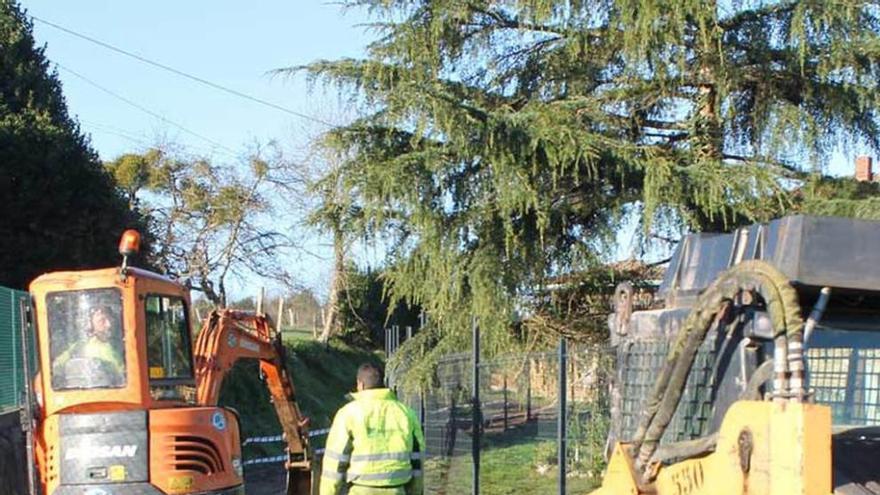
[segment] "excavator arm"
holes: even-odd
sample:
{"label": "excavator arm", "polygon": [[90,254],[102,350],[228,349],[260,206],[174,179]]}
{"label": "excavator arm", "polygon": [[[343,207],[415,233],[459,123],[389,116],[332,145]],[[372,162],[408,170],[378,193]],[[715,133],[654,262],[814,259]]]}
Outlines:
{"label": "excavator arm", "polygon": [[205,320],[196,342],[194,353],[196,368],[197,400],[200,405],[217,405],[223,379],[239,359],[257,359],[284,434],[288,456],[286,467],[288,471],[288,495],[309,495],[311,488],[311,463],[307,429],[307,419],[302,416],[296,401],[295,388],[286,365],[286,351],[279,334],[273,331],[269,320],[266,316],[242,311],[225,309],[212,311]]}

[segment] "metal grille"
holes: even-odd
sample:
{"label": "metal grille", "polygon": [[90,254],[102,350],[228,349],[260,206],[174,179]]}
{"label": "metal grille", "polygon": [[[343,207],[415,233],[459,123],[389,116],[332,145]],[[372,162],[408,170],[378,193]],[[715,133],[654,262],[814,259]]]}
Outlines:
{"label": "metal grille", "polygon": [[808,353],[810,376],[810,387],[814,391],[816,402],[828,405],[832,408],[833,421],[837,424],[854,425],[870,425],[880,423],[880,349],[865,349],[842,347],[832,348],[809,348]]}
{"label": "metal grille", "polygon": [[[831,406],[834,423],[840,425],[880,425],[880,349],[851,347],[815,347],[808,350],[809,384],[817,403]],[[648,395],[667,355],[669,343],[665,341],[642,341],[620,347],[618,358],[618,372],[622,391],[620,437],[624,439],[631,438],[635,432]],[[694,439],[709,433],[708,426],[713,413],[712,370],[716,354],[714,340],[709,337],[700,349],[690,374],[679,406],[663,438],[663,442]]]}
{"label": "metal grille", "polygon": [[[621,405],[621,439],[628,439],[633,436],[640,420],[646,399],[653,387],[658,373],[664,364],[670,345],[668,341],[639,341],[620,347],[618,359],[620,382],[622,388]],[[663,442],[687,440],[697,438],[707,433],[706,429],[712,413],[711,375],[716,352],[713,338],[706,340],[698,352],[686,384],[684,393],[674,416],[663,437]]]}

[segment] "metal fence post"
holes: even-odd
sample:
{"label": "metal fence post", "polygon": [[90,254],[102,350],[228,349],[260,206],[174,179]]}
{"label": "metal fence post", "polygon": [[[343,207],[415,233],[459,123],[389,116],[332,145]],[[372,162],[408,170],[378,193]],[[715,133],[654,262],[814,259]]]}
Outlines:
{"label": "metal fence post", "polygon": [[565,495],[566,491],[566,415],[567,411],[566,402],[567,384],[566,339],[560,338],[558,354],[559,358],[558,383],[559,396],[558,407],[557,439],[558,447],[558,459],[559,477],[558,486],[560,495]]}
{"label": "metal fence post", "polygon": [[449,415],[447,431],[447,435],[445,439],[446,445],[445,454],[446,452],[446,458],[451,458],[454,454],[457,435],[457,410],[456,405],[457,403],[455,394],[452,394],[450,402]]}
{"label": "metal fence post", "polygon": [[19,334],[21,347],[22,359],[23,389],[22,412],[21,422],[24,430],[27,471],[27,495],[36,495],[37,479],[38,479],[35,464],[33,421],[32,413],[35,407],[35,402],[33,398],[31,387],[30,356],[30,337],[33,331],[30,325],[35,316],[31,314],[32,302],[29,295],[19,299],[20,325],[20,330]]}
{"label": "metal fence post", "polygon": [[528,357],[527,359],[526,378],[527,376],[526,403],[526,422],[530,422],[532,416],[531,412],[532,408],[531,380],[531,357]]}
{"label": "metal fence post", "polygon": [[506,372],[503,379],[503,423],[504,431],[508,430],[508,380]]}
{"label": "metal fence post", "polygon": [[472,360],[473,364],[472,370],[473,384],[473,388],[472,395],[473,399],[472,410],[472,446],[473,474],[472,495],[479,495],[480,453],[480,437],[481,425],[480,402],[480,385],[479,374],[480,352],[480,328],[475,317],[472,324],[473,343],[472,346],[473,356]]}
{"label": "metal fence post", "polygon": [[[424,435],[426,432],[426,411],[425,392],[425,388],[421,387],[419,394],[419,419],[422,430]],[[422,446],[423,450],[425,450],[425,446]]]}

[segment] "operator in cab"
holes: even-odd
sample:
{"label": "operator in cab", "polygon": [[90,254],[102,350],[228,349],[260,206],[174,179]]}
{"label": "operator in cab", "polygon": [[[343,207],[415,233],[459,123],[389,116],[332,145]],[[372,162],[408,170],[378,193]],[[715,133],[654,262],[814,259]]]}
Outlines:
{"label": "operator in cab", "polygon": [[357,375],[357,392],[352,394],[354,400],[340,409],[335,417],[327,440],[320,483],[320,495],[339,495],[343,493],[355,495],[423,495],[423,481],[421,464],[425,441],[419,420],[413,410],[398,400],[393,392],[383,385],[384,379],[382,370],[376,366],[368,363],[360,366]]}
{"label": "operator in cab", "polygon": [[62,375],[68,373],[65,368],[74,360],[86,360],[93,363],[94,372],[99,372],[104,376],[103,381],[109,386],[122,386],[125,382],[125,368],[121,353],[113,336],[120,330],[112,328],[114,320],[112,310],[106,305],[91,307],[88,312],[88,321],[84,339],[80,339],[74,342],[63,352],[56,357],[53,362],[53,374]]}

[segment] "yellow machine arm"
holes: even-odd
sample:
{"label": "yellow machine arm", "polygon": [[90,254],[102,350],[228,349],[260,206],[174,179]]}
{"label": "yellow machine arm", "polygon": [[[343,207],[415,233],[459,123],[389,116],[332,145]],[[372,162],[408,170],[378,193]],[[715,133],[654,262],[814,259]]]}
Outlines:
{"label": "yellow machine arm", "polygon": [[[829,495],[832,491],[831,436],[831,408],[805,402],[803,350],[803,322],[796,291],[778,270],[763,261],[748,261],[726,271],[700,295],[690,314],[678,332],[652,391],[646,400],[641,421],[632,441],[615,445],[602,486],[594,495],[710,495],[770,494],[799,495]],[[664,446],[659,443],[681,399],[683,389],[697,351],[712,326],[726,324],[736,306],[749,305],[761,300],[773,321],[775,356],[749,378],[749,393],[729,407],[717,433],[699,439]],[[758,396],[757,388],[771,377],[774,384],[773,402],[746,400]]]}
{"label": "yellow machine arm", "polygon": [[828,495],[832,493],[831,450],[831,411],[827,406],[801,403],[777,402],[738,401],[728,410],[718,435],[714,452],[700,457],[667,464],[657,462],[650,467],[652,482],[641,484],[631,450],[632,445],[624,443],[617,444],[609,462],[602,487],[592,495],[743,495],[747,494]]}

